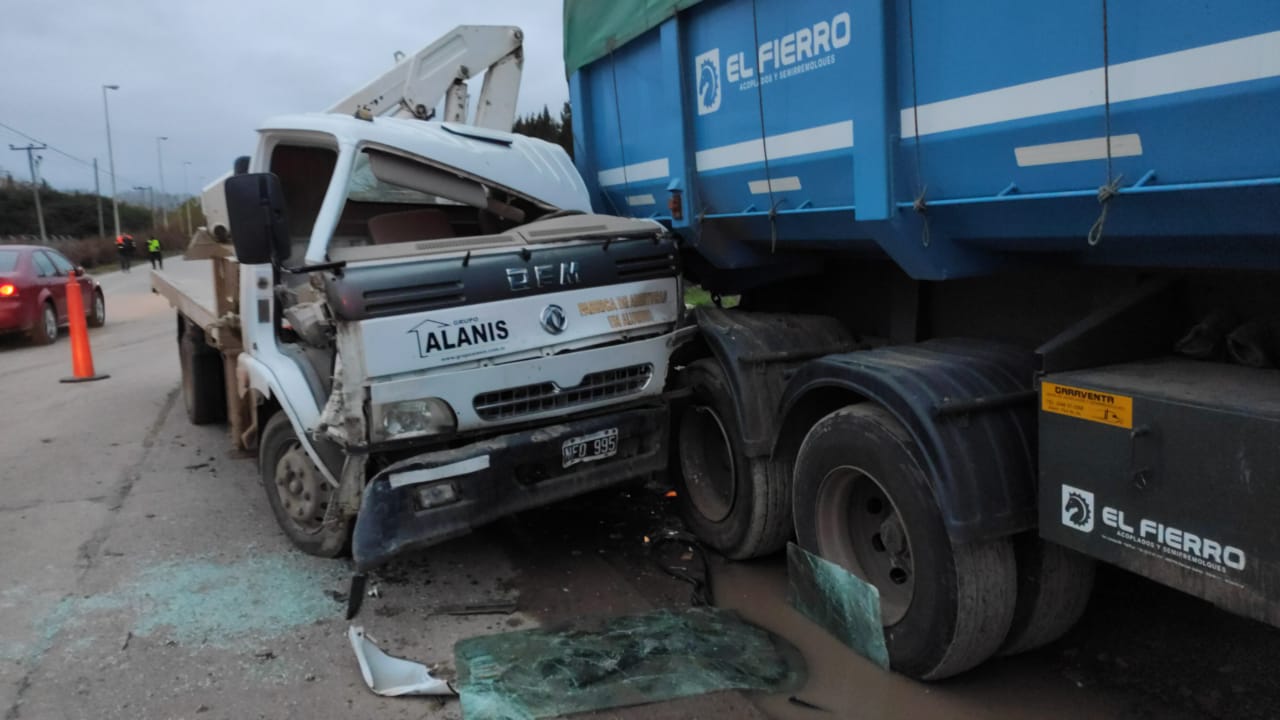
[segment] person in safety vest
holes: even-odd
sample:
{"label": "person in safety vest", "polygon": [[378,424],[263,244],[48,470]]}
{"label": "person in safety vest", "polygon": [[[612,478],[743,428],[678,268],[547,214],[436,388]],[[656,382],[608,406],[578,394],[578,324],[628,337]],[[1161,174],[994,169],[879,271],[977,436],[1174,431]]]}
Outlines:
{"label": "person in safety vest", "polygon": [[147,242],[148,254],[152,269],[158,268],[163,269],[163,259],[160,241],[153,235]]}
{"label": "person in safety vest", "polygon": [[135,246],[133,237],[126,233],[116,237],[116,247],[120,264],[120,267],[123,272],[129,272],[133,255],[135,251]]}

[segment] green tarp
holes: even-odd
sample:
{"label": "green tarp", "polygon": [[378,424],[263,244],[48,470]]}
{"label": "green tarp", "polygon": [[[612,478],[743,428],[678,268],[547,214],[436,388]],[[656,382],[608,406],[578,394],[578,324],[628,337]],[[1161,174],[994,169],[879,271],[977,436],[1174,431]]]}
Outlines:
{"label": "green tarp", "polygon": [[698,4],[702,0],[564,0],[564,56],[567,75],[609,53],[671,17],[677,12]]}

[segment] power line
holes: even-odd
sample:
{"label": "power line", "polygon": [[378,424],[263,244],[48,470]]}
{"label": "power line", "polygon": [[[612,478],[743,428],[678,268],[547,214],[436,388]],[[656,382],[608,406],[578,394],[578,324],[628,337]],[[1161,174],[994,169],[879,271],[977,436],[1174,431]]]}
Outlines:
{"label": "power line", "polygon": [[[21,131],[0,121],[0,127],[16,134],[31,142],[43,144],[50,150],[71,160],[90,168],[96,168],[93,162],[82,159]],[[117,180],[125,180],[128,182],[135,182],[123,175],[116,174]],[[109,176],[111,175],[110,171],[104,171]]]}
{"label": "power line", "polygon": [[46,145],[48,149],[86,166],[92,167],[92,162],[72,155],[45,142],[20,131],[0,121],[0,127],[8,130],[24,138],[29,141]]}

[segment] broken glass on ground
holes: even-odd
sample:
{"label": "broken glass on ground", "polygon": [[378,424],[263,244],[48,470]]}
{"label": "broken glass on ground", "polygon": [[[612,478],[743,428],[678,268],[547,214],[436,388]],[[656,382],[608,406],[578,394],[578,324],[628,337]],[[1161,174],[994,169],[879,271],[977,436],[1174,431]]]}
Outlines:
{"label": "broken glass on ground", "polygon": [[492,720],[532,720],[595,710],[651,703],[724,690],[753,690],[772,693],[792,691],[803,683],[804,661],[793,646],[730,611],[713,608],[693,608],[583,621],[569,628],[544,628],[464,639],[455,645],[459,692],[465,717]]}
{"label": "broken glass on ground", "polygon": [[878,590],[840,566],[810,553],[791,542],[788,548],[789,601],[799,612],[856,652],[884,669],[889,670],[889,659],[882,625]]}

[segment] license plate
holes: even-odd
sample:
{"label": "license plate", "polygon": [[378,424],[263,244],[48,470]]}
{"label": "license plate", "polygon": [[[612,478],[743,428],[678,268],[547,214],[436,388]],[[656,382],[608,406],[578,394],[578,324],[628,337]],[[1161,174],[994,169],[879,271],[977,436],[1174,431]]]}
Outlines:
{"label": "license plate", "polygon": [[562,453],[563,467],[569,467],[576,464],[604,459],[616,455],[618,448],[618,428],[610,428],[586,435],[565,440],[562,446]]}

